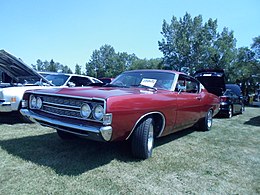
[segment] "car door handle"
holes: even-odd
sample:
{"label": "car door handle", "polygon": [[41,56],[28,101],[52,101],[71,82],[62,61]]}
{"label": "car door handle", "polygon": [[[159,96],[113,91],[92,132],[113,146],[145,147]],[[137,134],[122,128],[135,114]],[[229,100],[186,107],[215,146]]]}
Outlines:
{"label": "car door handle", "polygon": [[200,97],[196,97],[197,100],[201,100],[203,98]]}

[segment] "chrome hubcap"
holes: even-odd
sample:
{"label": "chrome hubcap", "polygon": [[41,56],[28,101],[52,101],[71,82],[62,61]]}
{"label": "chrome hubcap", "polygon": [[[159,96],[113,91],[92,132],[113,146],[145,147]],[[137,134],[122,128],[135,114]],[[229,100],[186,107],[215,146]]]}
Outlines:
{"label": "chrome hubcap", "polygon": [[208,114],[207,119],[207,123],[209,129],[212,125],[212,121],[213,117],[212,115],[212,111],[209,111]]}
{"label": "chrome hubcap", "polygon": [[153,126],[154,125],[150,124],[148,136],[148,143],[147,144],[148,150],[150,153],[153,147],[154,139],[154,131]]}
{"label": "chrome hubcap", "polygon": [[229,110],[229,118],[232,117],[232,107],[230,105]]}

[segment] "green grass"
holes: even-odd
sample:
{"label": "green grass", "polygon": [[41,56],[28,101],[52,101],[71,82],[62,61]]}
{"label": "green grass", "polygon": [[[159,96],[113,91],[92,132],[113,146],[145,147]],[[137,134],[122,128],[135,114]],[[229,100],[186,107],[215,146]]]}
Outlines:
{"label": "green grass", "polygon": [[128,147],[123,143],[114,143],[110,144],[94,142],[86,140],[77,140],[66,142],[60,140],[53,129],[42,127],[32,123],[21,123],[15,114],[8,115],[0,114],[0,195],[11,194],[260,194],[260,108],[249,107],[243,115],[237,115],[230,119],[214,119],[212,131],[206,132],[199,132],[189,129],[157,140],[152,159],[141,161],[132,158]]}

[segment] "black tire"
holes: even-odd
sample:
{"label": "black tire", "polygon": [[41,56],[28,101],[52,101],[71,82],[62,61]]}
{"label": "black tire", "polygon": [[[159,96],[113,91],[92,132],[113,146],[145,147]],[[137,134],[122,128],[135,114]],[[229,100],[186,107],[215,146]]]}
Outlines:
{"label": "black tire", "polygon": [[131,147],[133,156],[142,159],[147,159],[151,157],[152,155],[153,148],[154,144],[154,123],[153,118],[150,118],[150,117],[140,122],[134,131],[131,138]]}
{"label": "black tire", "polygon": [[200,120],[198,124],[198,129],[201,131],[209,131],[211,129],[213,121],[213,111],[210,109],[207,113],[205,117]]}
{"label": "black tire", "polygon": [[64,131],[58,130],[56,130],[59,137],[64,140],[72,140],[76,138],[76,136],[70,133]]}

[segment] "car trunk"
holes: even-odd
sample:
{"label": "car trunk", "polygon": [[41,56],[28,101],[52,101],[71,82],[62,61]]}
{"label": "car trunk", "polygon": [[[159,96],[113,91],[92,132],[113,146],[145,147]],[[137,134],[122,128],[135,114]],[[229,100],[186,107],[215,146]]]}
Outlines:
{"label": "car trunk", "polygon": [[214,94],[221,97],[226,90],[225,83],[225,78],[224,71],[222,70],[201,70],[196,72],[194,77],[202,83],[207,90],[209,92]]}

